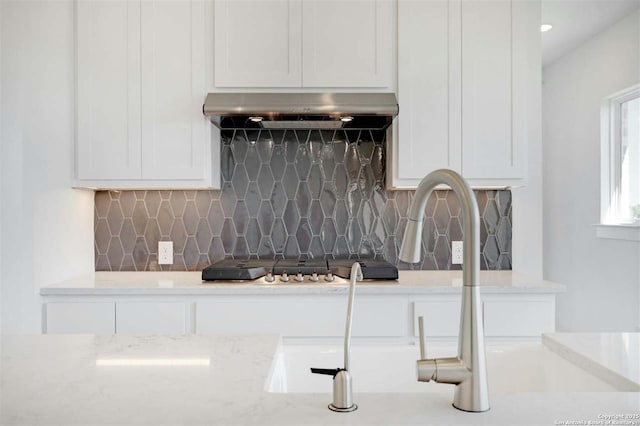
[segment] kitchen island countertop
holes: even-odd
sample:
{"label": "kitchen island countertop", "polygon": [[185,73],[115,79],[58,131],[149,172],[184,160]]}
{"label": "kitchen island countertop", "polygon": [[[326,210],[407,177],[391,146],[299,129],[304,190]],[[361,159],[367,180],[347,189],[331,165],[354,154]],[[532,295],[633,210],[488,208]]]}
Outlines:
{"label": "kitchen island countertop", "polygon": [[451,396],[447,393],[418,394],[384,393],[356,394],[359,410],[348,414],[331,412],[327,409],[331,384],[327,382],[327,394],[280,394],[267,392],[265,388],[280,340],[276,335],[214,336],[144,336],[42,335],[38,336],[2,336],[0,423],[4,425],[91,425],[100,424],[123,425],[370,425],[552,425],[564,421],[598,421],[603,415],[624,414],[632,415],[640,412],[640,394],[619,392],[575,393],[492,393],[491,410],[484,413],[465,413],[451,407]]}

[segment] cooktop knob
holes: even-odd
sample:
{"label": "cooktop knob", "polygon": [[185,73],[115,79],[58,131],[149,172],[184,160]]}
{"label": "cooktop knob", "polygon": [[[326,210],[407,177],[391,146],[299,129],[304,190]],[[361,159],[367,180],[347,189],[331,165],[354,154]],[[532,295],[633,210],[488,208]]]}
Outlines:
{"label": "cooktop knob", "polygon": [[283,282],[289,282],[289,277],[287,271],[283,271],[281,275],[280,276],[280,281]]}
{"label": "cooktop knob", "polygon": [[325,276],[325,281],[329,282],[333,282],[335,278],[334,277],[333,273],[329,270]]}
{"label": "cooktop knob", "polygon": [[275,277],[274,277],[272,272],[270,271],[266,274],[265,281],[270,283],[275,281]]}
{"label": "cooktop knob", "polygon": [[300,272],[298,272],[296,276],[293,278],[298,282],[303,282],[304,280],[303,274]]}
{"label": "cooktop knob", "polygon": [[311,276],[309,277],[310,281],[314,282],[318,282],[319,280],[319,278],[317,272],[313,272]]}

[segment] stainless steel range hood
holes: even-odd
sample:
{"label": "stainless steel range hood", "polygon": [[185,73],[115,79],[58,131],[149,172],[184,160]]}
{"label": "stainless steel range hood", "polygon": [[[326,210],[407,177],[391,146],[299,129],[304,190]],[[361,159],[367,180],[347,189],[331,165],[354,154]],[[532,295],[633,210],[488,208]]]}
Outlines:
{"label": "stainless steel range hood", "polygon": [[393,119],[398,113],[398,104],[395,94],[391,93],[208,93],[202,111],[219,129],[263,129],[384,129],[390,125]]}

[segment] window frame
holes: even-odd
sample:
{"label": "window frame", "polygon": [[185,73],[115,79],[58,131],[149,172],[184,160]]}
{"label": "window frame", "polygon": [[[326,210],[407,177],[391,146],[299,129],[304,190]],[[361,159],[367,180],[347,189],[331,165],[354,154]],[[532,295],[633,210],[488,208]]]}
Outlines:
{"label": "window frame", "polygon": [[597,226],[597,236],[601,238],[611,238],[636,241],[640,241],[640,219],[632,222],[623,222],[620,218],[619,210],[620,206],[616,198],[616,188],[620,186],[621,174],[621,145],[622,141],[621,126],[621,104],[640,97],[640,84],[636,84],[604,98],[601,108],[601,209],[600,222]]}

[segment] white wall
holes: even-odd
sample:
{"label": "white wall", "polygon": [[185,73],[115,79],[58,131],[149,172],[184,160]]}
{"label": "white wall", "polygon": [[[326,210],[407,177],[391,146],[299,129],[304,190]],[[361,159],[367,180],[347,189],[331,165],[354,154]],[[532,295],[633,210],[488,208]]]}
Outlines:
{"label": "white wall", "polygon": [[599,222],[600,208],[600,105],[603,97],[640,82],[640,12],[636,12],[596,36],[543,70],[544,262],[545,278],[567,284],[568,292],[558,298],[558,329],[563,331],[634,330],[640,323],[640,243],[626,241],[597,239],[592,225]]}
{"label": "white wall", "polygon": [[2,214],[1,256],[2,260],[2,331],[6,333],[39,332],[41,328],[41,310],[38,292],[39,287],[93,270],[93,192],[71,189],[72,165],[72,149],[74,137],[74,76],[73,3],[69,1],[25,1],[3,0],[1,19],[1,68],[2,154],[1,158]]}

